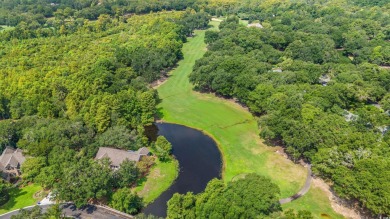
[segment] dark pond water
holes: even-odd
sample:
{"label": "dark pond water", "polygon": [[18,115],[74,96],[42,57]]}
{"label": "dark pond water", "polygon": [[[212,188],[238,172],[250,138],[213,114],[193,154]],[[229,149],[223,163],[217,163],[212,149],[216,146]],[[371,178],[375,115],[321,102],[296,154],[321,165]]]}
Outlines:
{"label": "dark pond water", "polygon": [[[163,123],[154,125],[158,130],[154,131],[154,136],[148,136],[154,139],[156,134],[164,136],[167,140],[171,142],[173,147],[173,154],[179,162],[180,170],[178,177],[168,190],[161,194],[161,196],[143,210],[143,213],[162,217],[166,217],[167,211],[167,201],[176,193],[184,194],[190,191],[196,194],[202,192],[210,180],[214,178],[220,178],[222,165],[221,155],[215,142],[208,136],[197,130],[183,126],[174,124]],[[148,129],[149,134],[153,132],[149,127]]]}

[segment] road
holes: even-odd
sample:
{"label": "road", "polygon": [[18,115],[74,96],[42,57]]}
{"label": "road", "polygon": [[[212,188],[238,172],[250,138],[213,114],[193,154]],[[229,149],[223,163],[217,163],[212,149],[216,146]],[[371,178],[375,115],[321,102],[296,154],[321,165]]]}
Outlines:
{"label": "road", "polygon": [[294,194],[294,195],[284,199],[280,199],[279,201],[281,205],[282,204],[288,203],[299,198],[304,195],[309,191],[312,179],[312,174],[311,165],[308,165],[307,168],[308,170],[307,177],[306,181],[304,185],[298,193]]}
{"label": "road", "polygon": [[[126,217],[119,216],[112,213],[102,208],[91,205],[89,205],[86,207],[82,209],[78,209],[72,204],[64,204],[60,206],[64,207],[63,208],[63,213],[67,214],[65,215],[67,216],[71,216],[75,218],[84,219],[108,219],[106,218],[115,219],[123,219]],[[12,215],[15,215],[19,213],[19,211],[15,211],[2,216],[0,216],[0,219],[10,219]],[[46,206],[41,206],[43,212],[44,212],[52,205],[44,205]],[[34,207],[28,207],[30,208],[26,208],[26,209],[30,209]]]}

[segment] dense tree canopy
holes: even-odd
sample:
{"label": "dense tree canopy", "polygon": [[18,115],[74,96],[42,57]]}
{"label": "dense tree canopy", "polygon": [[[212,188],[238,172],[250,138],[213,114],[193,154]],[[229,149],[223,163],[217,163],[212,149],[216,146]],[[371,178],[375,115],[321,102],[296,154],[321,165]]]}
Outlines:
{"label": "dense tree canopy", "polygon": [[137,167],[135,162],[133,161],[126,160],[122,162],[121,165],[120,169],[114,172],[114,183],[117,184],[117,187],[121,188],[130,186],[132,184],[136,181],[139,176],[139,172],[140,172]]}
{"label": "dense tree canopy", "polygon": [[171,154],[172,150],[172,146],[170,142],[163,136],[158,136],[156,141],[154,145],[155,152],[159,159],[164,161],[165,160],[169,159],[169,157]]}
{"label": "dense tree canopy", "polygon": [[[197,61],[190,79],[198,90],[210,91],[229,98],[234,97],[259,117],[260,136],[271,142],[281,142],[292,160],[304,159],[312,164],[315,173],[332,181],[334,189],[341,197],[357,201],[376,214],[390,214],[390,186],[388,176],[390,149],[390,72],[387,68],[390,64],[390,5],[387,0],[322,1],[190,0],[112,0],[108,1],[76,0],[0,0],[0,25],[13,26],[0,29],[0,152],[7,146],[18,147],[31,156],[22,167],[24,182],[36,182],[52,190],[59,200],[73,200],[79,207],[90,201],[112,198],[118,209],[133,213],[139,210],[141,201],[136,195],[127,191],[138,177],[146,175],[154,160],[145,159],[137,164],[127,162],[122,170],[111,172],[107,161],[97,162],[92,160],[99,146],[109,146],[127,150],[135,150],[148,144],[143,127],[154,121],[159,94],[147,86],[182,58],[182,45],[195,29],[206,27],[210,18],[208,14],[228,17],[220,24],[220,31],[206,31],[205,42],[210,45],[203,58]],[[280,213],[277,198],[279,191],[269,180],[255,175],[226,184],[214,179],[203,194],[175,195],[170,201],[168,214],[173,218],[220,217],[232,218],[280,215],[280,218],[311,218],[306,212],[290,212]],[[161,161],[168,158],[172,148],[167,140],[160,137],[153,146]],[[249,28],[239,24],[239,19],[261,24],[264,28]],[[35,208],[32,212],[22,211],[25,217],[43,216]],[[7,187],[0,183],[0,192],[6,197]],[[183,10],[140,15],[135,15],[165,10]],[[111,196],[114,188],[120,188]]]}
{"label": "dense tree canopy", "polygon": [[138,212],[142,207],[143,206],[142,199],[137,196],[138,195],[133,194],[131,190],[126,188],[124,189],[120,189],[115,192],[112,197],[111,204],[112,207],[118,210],[125,212],[129,214],[134,214]]}
{"label": "dense tree canopy", "polygon": [[36,206],[31,209],[27,210],[28,209],[21,209],[17,215],[13,215],[12,214],[11,219],[62,219],[71,218],[69,217],[65,217],[63,214],[60,206],[56,204],[48,208],[46,212],[44,214],[40,206]]}
{"label": "dense tree canopy", "polygon": [[[59,1],[50,6],[59,10],[54,13],[54,18],[45,20],[54,24],[48,26],[36,25],[22,21],[14,29],[0,33],[0,131],[0,153],[7,146],[20,147],[28,157],[21,167],[23,183],[35,182],[40,184],[46,189],[51,189],[56,200],[73,201],[77,207],[96,201],[108,202],[113,194],[113,190],[134,186],[136,181],[147,174],[154,162],[154,158],[146,158],[137,164],[126,160],[118,171],[112,171],[108,160],[98,161],[93,160],[99,147],[110,147],[128,150],[137,150],[141,147],[151,145],[144,133],[144,126],[153,123],[158,99],[157,92],[149,87],[148,83],[158,79],[165,70],[173,66],[182,56],[181,49],[187,35],[191,35],[195,28],[204,28],[210,19],[206,13],[189,9],[181,12],[166,12],[120,18],[100,13],[96,21],[68,19],[89,6],[81,6],[77,1],[69,8],[60,8],[60,4],[72,4]],[[121,201],[127,205],[125,212],[135,213],[140,209],[142,200],[134,194]],[[22,4],[29,14],[35,6],[29,3],[16,1],[14,7],[10,1],[9,10],[19,10]],[[166,141],[159,145],[162,157],[166,160],[170,152],[170,143]],[[112,200],[120,201],[123,196],[117,195]],[[1,189],[6,199],[6,190]],[[68,21],[57,24],[62,19]],[[23,212],[27,215],[33,212]]]}
{"label": "dense tree canopy", "polygon": [[165,10],[183,10],[189,7],[197,7],[194,4],[195,0],[161,0],[157,1],[153,0],[120,0],[100,1],[100,2],[92,0],[32,0],[28,1],[12,0],[2,0],[0,6],[0,25],[7,25],[14,26],[22,22],[34,26],[49,24],[51,18],[55,18],[63,22],[66,20],[75,19],[73,20],[82,19],[94,20],[103,14],[108,14],[117,18],[124,15],[129,15],[133,13],[144,13],[155,12]]}
{"label": "dense tree canopy", "polygon": [[[9,199],[9,194],[10,184],[2,179],[0,179],[0,205],[2,205],[8,201]],[[1,171],[0,173],[1,175]]]}
{"label": "dense tree canopy", "polygon": [[[375,173],[383,173],[387,165],[386,160],[390,156],[389,137],[390,114],[389,110],[390,70],[380,65],[389,65],[387,48],[390,48],[388,31],[390,27],[388,22],[389,10],[385,7],[362,8],[359,12],[351,10],[354,6],[344,3],[338,5],[333,1],[322,5],[320,1],[311,3],[282,1],[272,7],[266,7],[266,3],[273,4],[272,1],[265,1],[249,10],[244,7],[249,1],[242,4],[230,4],[230,10],[242,17],[240,13],[246,10],[249,21],[261,22],[264,28],[248,27],[238,24],[237,18],[232,17],[221,23],[219,32],[213,31],[206,31],[205,42],[209,43],[208,49],[203,58],[197,61],[189,79],[199,91],[215,92],[229,98],[233,97],[249,107],[250,111],[259,117],[260,136],[271,142],[281,142],[290,156],[295,161],[302,158],[312,163],[315,173],[333,181],[333,186],[339,195],[347,199],[356,200],[376,214],[390,214],[390,208],[388,204],[390,187],[385,176],[379,177]],[[210,0],[209,11],[213,7]]]}
{"label": "dense tree canopy", "polygon": [[273,213],[281,210],[280,205],[278,200],[280,192],[278,186],[274,184],[267,178],[254,174],[249,174],[242,178],[231,182],[226,186],[223,181],[215,179],[209,182],[204,192],[197,195],[190,193],[184,195],[176,194],[168,201],[168,218],[172,219],[179,218],[257,218],[262,216],[264,217]]}
{"label": "dense tree canopy", "polygon": [[111,170],[108,162],[98,163],[92,160],[83,158],[79,161],[74,163],[68,163],[69,166],[64,168],[63,172],[64,176],[60,180],[54,190],[54,194],[58,200],[72,200],[78,208],[86,204],[89,199],[100,199],[109,195],[110,189],[112,188],[111,184],[112,184]]}

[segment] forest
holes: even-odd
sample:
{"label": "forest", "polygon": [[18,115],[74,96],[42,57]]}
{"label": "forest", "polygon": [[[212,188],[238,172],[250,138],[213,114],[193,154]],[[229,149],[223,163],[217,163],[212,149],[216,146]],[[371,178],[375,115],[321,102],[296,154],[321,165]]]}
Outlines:
{"label": "forest", "polygon": [[[0,58],[0,153],[7,146],[21,148],[28,157],[21,167],[23,184],[36,183],[46,189],[50,189],[57,200],[73,201],[78,208],[91,202],[107,204],[122,211],[132,214],[137,213],[143,206],[143,200],[130,190],[137,180],[147,174],[154,161],[154,157],[148,157],[137,163],[124,161],[119,171],[112,171],[108,160],[97,161],[93,160],[99,147],[110,146],[126,150],[136,150],[144,146],[151,146],[160,160],[170,159],[171,146],[162,136],[154,143],[149,141],[144,134],[144,126],[149,125],[153,122],[157,104],[159,100],[157,92],[149,87],[149,83],[157,79],[167,69],[173,66],[182,57],[181,48],[186,38],[194,29],[207,26],[210,17],[205,13],[197,13],[193,10],[179,12],[165,12],[135,16],[119,20],[107,15],[100,15],[96,21],[88,20],[71,30],[66,28],[52,29],[52,35],[33,35],[43,29],[23,29],[18,26],[14,29],[1,33]],[[2,203],[6,203],[8,196],[9,184],[1,180]],[[131,202],[131,206],[123,205]]]}
{"label": "forest", "polygon": [[214,179],[209,182],[204,192],[196,195],[190,192],[184,195],[176,194],[168,201],[168,218],[173,219],[186,218],[190,219],[195,218],[260,218],[299,219],[313,219],[311,212],[303,210],[296,212],[291,209],[282,212],[281,207],[278,201],[278,196],[280,193],[279,188],[276,184],[272,183],[270,179],[256,174],[249,174],[244,177],[231,182],[226,185],[222,180]]}
{"label": "forest", "polygon": [[361,8],[347,4],[330,4],[276,3],[271,7],[259,6],[251,11],[246,11],[245,3],[233,7],[237,14],[246,13],[250,23],[261,23],[263,28],[240,26],[238,16],[229,16],[220,26],[220,31],[206,31],[205,43],[209,43],[208,50],[202,59],[198,60],[190,77],[197,90],[205,92],[213,92],[227,98],[233,98],[247,106],[253,114],[257,116],[261,136],[271,144],[282,145],[292,160],[297,161],[303,159],[311,163],[315,174],[333,182],[333,188],[340,197],[359,202],[364,207],[376,214],[390,214],[390,206],[387,201],[390,197],[389,171],[390,167],[390,132],[388,132],[390,121],[390,72],[388,68],[390,61],[389,6]]}
{"label": "forest", "polygon": [[[206,28],[212,15],[222,19],[219,30],[206,30],[205,40],[208,49],[203,58],[197,61],[189,79],[194,85],[196,91],[213,93],[227,99],[231,98],[248,108],[258,120],[260,137],[270,145],[283,146],[290,159],[297,163],[301,159],[311,164],[315,175],[327,180],[339,197],[355,202],[376,215],[390,215],[390,207],[390,88],[390,3],[385,0],[297,0],[262,1],[250,0],[111,0],[107,1],[87,0],[0,0],[0,111],[0,153],[8,146],[20,148],[30,157],[22,167],[22,184],[35,183],[53,191],[58,200],[71,200],[79,207],[91,202],[102,203],[131,214],[137,213],[143,206],[143,200],[130,189],[143,176],[147,175],[155,160],[147,158],[138,163],[126,162],[120,171],[111,172],[107,159],[97,163],[93,159],[99,147],[110,145],[126,150],[135,150],[144,146],[152,147],[161,161],[170,159],[171,145],[163,137],[152,143],[145,136],[144,127],[153,123],[160,100],[157,91],[150,87],[150,83],[158,79],[183,58],[182,46],[195,30]],[[226,183],[220,180],[211,180],[204,193],[175,195],[168,204],[168,217],[173,218],[197,218],[212,215],[216,217],[252,217],[256,215],[265,218],[312,218],[309,211],[282,211],[277,201],[280,194],[278,186],[265,177],[249,173],[245,178]],[[0,181],[0,204],[8,201],[11,184]],[[242,25],[239,20],[261,25],[261,28]],[[258,200],[264,201],[255,206],[249,206]],[[59,209],[53,208],[53,215]]]}
{"label": "forest", "polygon": [[62,18],[67,19],[67,21],[74,19],[81,19],[96,20],[101,14],[107,14],[118,18],[124,15],[135,14],[142,14],[152,12],[156,12],[164,10],[184,10],[188,7],[193,7],[196,0],[162,0],[158,1],[152,0],[111,0],[107,1],[87,0],[32,0],[28,1],[14,0],[0,0],[0,25],[16,26],[18,24],[23,21],[29,25],[45,25],[47,20],[50,18]]}

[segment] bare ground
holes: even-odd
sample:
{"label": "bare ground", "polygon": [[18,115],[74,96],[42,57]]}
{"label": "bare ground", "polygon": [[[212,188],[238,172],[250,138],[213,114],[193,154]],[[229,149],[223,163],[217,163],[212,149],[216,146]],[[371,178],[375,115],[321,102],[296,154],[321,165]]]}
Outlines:
{"label": "bare ground", "polygon": [[344,201],[336,196],[328,184],[321,179],[317,177],[318,178],[313,178],[312,183],[312,187],[317,187],[324,191],[328,197],[331,203],[331,205],[335,212],[336,212],[342,215],[346,218],[351,219],[358,219],[367,218],[351,207],[348,207],[346,201]]}
{"label": "bare ground", "polygon": [[212,18],[212,21],[222,22],[223,20],[216,18]]}
{"label": "bare ground", "polygon": [[380,68],[385,69],[390,69],[390,66],[379,66]]}
{"label": "bare ground", "polygon": [[151,83],[150,86],[151,87],[154,89],[156,89],[160,86],[166,82],[169,77],[170,76],[164,75],[160,77],[161,78]]}

